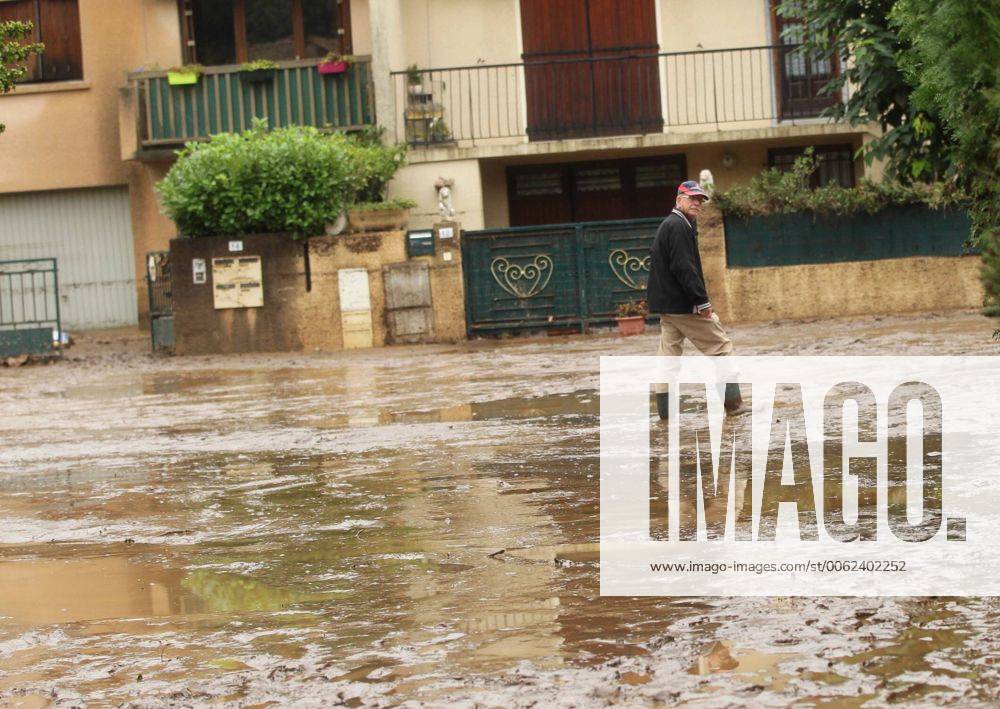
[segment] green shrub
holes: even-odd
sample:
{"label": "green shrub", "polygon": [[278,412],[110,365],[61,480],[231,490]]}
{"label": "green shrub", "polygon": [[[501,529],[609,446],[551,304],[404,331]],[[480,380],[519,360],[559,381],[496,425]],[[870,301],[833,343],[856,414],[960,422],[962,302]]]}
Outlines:
{"label": "green shrub", "polygon": [[391,200],[372,202],[360,202],[352,204],[348,207],[352,210],[363,212],[371,211],[394,210],[401,210],[412,209],[418,205],[414,200],[400,198]]}
{"label": "green shrub", "polygon": [[257,59],[252,61],[246,62],[241,65],[240,70],[246,72],[261,71],[278,68],[278,64],[272,60],[264,59]]}
{"label": "green shrub", "polygon": [[855,189],[831,185],[810,189],[810,177],[820,164],[810,148],[794,162],[792,169],[786,172],[773,168],[764,171],[746,183],[716,194],[713,200],[724,214],[746,218],[753,216],[780,213],[802,213],[847,215],[861,212],[874,213],[887,207],[914,204],[924,204],[934,209],[961,206],[960,196],[943,183],[904,185],[895,181],[874,182],[865,178]]}
{"label": "green shrub", "polygon": [[1000,316],[1000,233],[991,231],[981,234],[978,242],[982,250],[982,279],[986,294],[985,307],[984,313],[991,316]]}
{"label": "green shrub", "polygon": [[360,185],[355,200],[361,203],[373,203],[385,201],[387,184],[401,167],[405,164],[407,145],[403,144],[388,146],[382,143],[384,128],[378,127],[371,127],[354,136],[351,145]]}
{"label": "green shrub", "polygon": [[342,213],[361,185],[358,146],[354,140],[341,134],[326,135],[311,127],[292,127],[267,131],[263,122],[257,122],[253,129],[240,134],[220,134],[203,143],[188,143],[157,188],[166,214],[175,221],[182,236],[191,237],[261,233],[289,233],[299,236],[318,235]]}

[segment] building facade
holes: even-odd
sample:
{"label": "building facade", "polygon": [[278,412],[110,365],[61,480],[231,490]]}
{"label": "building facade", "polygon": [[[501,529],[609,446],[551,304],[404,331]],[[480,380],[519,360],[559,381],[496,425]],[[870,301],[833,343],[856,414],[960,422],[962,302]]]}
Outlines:
{"label": "building facade", "polygon": [[[677,183],[710,170],[719,189],[744,181],[769,165],[787,166],[805,146],[814,145],[826,157],[818,181],[852,185],[867,169],[853,155],[873,131],[819,119],[821,109],[843,98],[819,92],[839,63],[807,56],[794,48],[795,30],[775,14],[772,0],[722,0],[697,6],[673,0],[8,0],[0,4],[0,19],[31,19],[47,49],[18,90],[0,98],[0,116],[9,129],[0,139],[0,213],[0,260],[38,255],[58,257],[70,328],[133,324],[146,313],[146,253],[165,249],[177,230],[160,212],[154,189],[184,142],[250,126],[255,117],[273,126],[301,124],[348,131],[376,124],[385,127],[387,139],[411,143],[409,162],[390,186],[390,196],[414,199],[411,227],[427,227],[439,220],[437,182],[451,180],[455,217],[466,230],[658,217],[669,211]],[[263,82],[246,82],[239,65],[255,59],[274,59],[279,68]],[[357,58],[343,74],[319,74],[315,64],[331,50]],[[167,69],[197,62],[204,70],[196,85],[172,85]]]}

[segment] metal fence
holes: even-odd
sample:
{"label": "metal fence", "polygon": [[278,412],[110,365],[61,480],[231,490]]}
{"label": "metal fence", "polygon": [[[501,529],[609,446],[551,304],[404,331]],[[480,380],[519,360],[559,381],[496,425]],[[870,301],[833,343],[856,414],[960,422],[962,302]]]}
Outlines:
{"label": "metal fence", "polygon": [[141,146],[146,147],[175,145],[225,132],[240,132],[251,127],[254,119],[264,119],[270,128],[294,125],[303,125],[344,130],[356,130],[374,123],[374,112],[369,58],[359,58],[341,74],[319,74],[315,60],[278,62],[278,67],[261,80],[250,81],[239,65],[207,67],[195,85],[170,85],[167,71],[135,72],[128,79],[138,92],[138,128]]}
{"label": "metal fence", "polygon": [[0,358],[27,354],[46,354],[52,352],[61,332],[60,307],[58,292],[58,273],[56,259],[52,258],[0,261]]}
{"label": "metal fence", "polygon": [[684,52],[562,59],[391,72],[398,139],[419,147],[523,137],[535,140],[660,132],[665,129],[701,126],[714,129],[724,124],[810,118],[843,97],[823,93],[823,86],[839,71],[839,62],[807,55],[801,46],[790,44]]}
{"label": "metal fence", "polygon": [[147,252],[146,261],[147,265],[146,280],[150,319],[151,346],[154,352],[171,350],[174,345],[174,337],[172,295],[172,279],[169,251]]}

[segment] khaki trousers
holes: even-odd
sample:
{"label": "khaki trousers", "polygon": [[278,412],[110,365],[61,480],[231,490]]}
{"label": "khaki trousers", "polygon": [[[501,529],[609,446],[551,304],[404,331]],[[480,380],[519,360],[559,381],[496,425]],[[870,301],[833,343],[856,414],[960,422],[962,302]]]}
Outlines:
{"label": "khaki trousers", "polygon": [[723,329],[717,315],[713,313],[710,319],[703,318],[694,314],[661,314],[661,333],[658,351],[659,356],[680,356],[683,351],[683,340],[688,339],[703,354],[708,356],[729,355],[733,349],[732,341]]}
{"label": "khaki trousers", "polygon": [[[711,319],[702,318],[694,314],[661,314],[661,333],[658,350],[658,356],[680,356],[683,352],[683,343],[686,338],[703,354],[709,356],[718,356],[729,355],[733,349],[732,341],[723,329],[717,315],[713,313]],[[666,393],[668,388],[665,384],[654,384],[654,391],[659,394]]]}

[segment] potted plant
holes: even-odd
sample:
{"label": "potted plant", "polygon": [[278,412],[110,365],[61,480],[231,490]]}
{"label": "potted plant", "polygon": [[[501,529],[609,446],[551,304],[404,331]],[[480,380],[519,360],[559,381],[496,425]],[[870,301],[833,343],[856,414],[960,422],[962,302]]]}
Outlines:
{"label": "potted plant", "polygon": [[353,57],[349,55],[342,55],[337,52],[331,51],[317,64],[317,69],[319,73],[324,75],[345,73],[350,65],[353,63]]}
{"label": "potted plant", "polygon": [[204,67],[199,64],[187,64],[185,65],[173,67],[167,71],[168,85],[193,85],[198,83],[200,77],[204,72]]}
{"label": "potted plant", "polygon": [[617,315],[616,320],[618,325],[619,333],[623,336],[643,334],[645,326],[645,319],[648,313],[647,304],[643,299],[638,301],[627,301],[619,304],[617,308]]}
{"label": "potted plant", "polygon": [[257,83],[271,80],[274,76],[278,66],[275,62],[265,59],[260,59],[245,63],[240,68],[240,78],[243,83]]}
{"label": "potted plant", "polygon": [[414,201],[407,199],[394,199],[376,202],[361,202],[350,205],[347,211],[348,220],[353,230],[362,232],[375,231],[395,231],[404,228],[407,222],[409,210],[417,205]]}
{"label": "potted plant", "polygon": [[429,128],[429,141],[433,143],[444,143],[453,142],[452,135],[447,123],[442,118],[438,117],[431,121]]}
{"label": "potted plant", "polygon": [[352,157],[354,174],[358,177],[355,198],[346,211],[352,231],[380,231],[401,229],[406,223],[409,210],[416,204],[408,199],[387,199],[387,186],[389,182],[404,163],[407,150],[407,145],[385,145],[382,141],[384,129],[376,128],[363,133],[355,138]]}
{"label": "potted plant", "polygon": [[423,84],[423,78],[421,72],[416,64],[412,64],[407,67],[406,73],[408,89],[408,93],[412,96],[423,94],[422,82]]}

